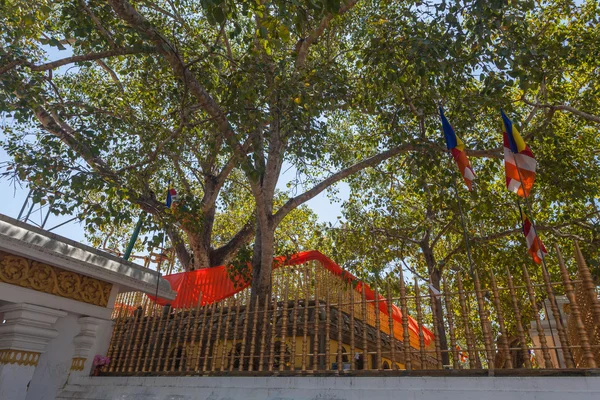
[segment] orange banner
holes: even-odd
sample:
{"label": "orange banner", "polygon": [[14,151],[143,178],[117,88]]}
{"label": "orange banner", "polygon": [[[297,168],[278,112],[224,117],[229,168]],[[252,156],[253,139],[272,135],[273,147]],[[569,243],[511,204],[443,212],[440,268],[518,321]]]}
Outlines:
{"label": "orange banner", "polygon": [[[164,276],[163,278],[170,282],[172,290],[178,292],[175,300],[170,303],[172,308],[195,307],[199,300],[201,305],[210,304],[227,298],[249,287],[250,283],[238,274],[233,273],[224,266],[203,269]],[[360,295],[364,287],[366,301],[372,301],[376,298],[373,290],[367,285],[340,267],[330,259],[318,251],[312,250],[297,253],[289,257],[278,257],[274,259],[273,270],[281,267],[299,265],[311,261],[318,261],[325,268],[333,274],[349,282],[358,281],[354,288]],[[398,323],[402,324],[402,313],[398,307],[392,305],[392,317]],[[432,342],[434,335],[428,328],[422,327],[426,347]],[[409,328],[413,334],[419,335],[419,328],[416,320],[409,316]],[[379,294],[379,308],[382,313],[388,315],[387,300]],[[159,304],[166,305],[168,301],[149,296]]]}

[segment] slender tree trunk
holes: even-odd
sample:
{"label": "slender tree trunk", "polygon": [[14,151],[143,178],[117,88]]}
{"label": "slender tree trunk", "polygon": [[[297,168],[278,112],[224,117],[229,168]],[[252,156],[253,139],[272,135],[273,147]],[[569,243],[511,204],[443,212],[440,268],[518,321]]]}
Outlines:
{"label": "slender tree trunk", "polygon": [[[437,334],[438,334],[440,343],[440,347],[442,351],[442,359],[443,365],[449,365],[450,361],[449,362],[448,344],[445,329],[444,315],[443,312],[441,296],[435,296],[434,299],[436,306],[436,310],[437,320],[439,321]],[[440,285],[441,275],[441,271],[436,268],[431,275],[432,279],[432,284],[434,288],[441,291]]]}
{"label": "slender tree trunk", "polygon": [[[443,365],[449,365],[448,344],[445,329],[445,324],[443,312],[441,296],[433,296],[436,307],[436,313],[438,324],[438,328],[436,333],[438,336],[442,353],[442,359]],[[432,250],[427,243],[423,243],[421,246],[427,265],[429,274],[431,279],[431,283],[434,288],[441,291],[440,285],[441,277],[441,269],[437,268],[435,257]]]}

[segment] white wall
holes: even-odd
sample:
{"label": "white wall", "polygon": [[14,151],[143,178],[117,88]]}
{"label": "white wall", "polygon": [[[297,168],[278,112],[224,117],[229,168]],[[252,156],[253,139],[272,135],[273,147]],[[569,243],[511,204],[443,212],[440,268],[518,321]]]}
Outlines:
{"label": "white wall", "polygon": [[73,379],[57,399],[132,400],[270,400],[439,400],[495,400],[499,399],[538,400],[563,400],[567,399],[588,400],[600,400],[600,377],[548,377],[544,378],[486,377],[468,378],[454,377],[340,377],[217,377],[88,377]]}
{"label": "white wall", "polygon": [[58,392],[62,390],[70,376],[76,377],[81,376],[89,376],[92,368],[93,359],[96,354],[105,355],[108,347],[112,331],[112,322],[108,320],[99,324],[95,342],[89,352],[83,371],[70,371],[74,350],[73,338],[80,333],[80,326],[78,321],[79,315],[70,313],[66,317],[60,318],[53,327],[59,332],[57,337],[51,340],[48,344],[45,351],[41,356],[28,388],[26,400],[54,400]]}
{"label": "white wall", "polygon": [[45,351],[41,356],[28,389],[26,400],[53,400],[58,392],[66,383],[71,366],[73,351],[73,337],[79,333],[79,325],[77,321],[78,316],[70,313],[68,315],[59,319],[52,328],[58,330],[58,335],[48,343]]}
{"label": "white wall", "polygon": [[0,364],[0,400],[11,400],[23,398],[22,394],[26,389],[30,382],[30,377],[35,367],[33,366],[22,366],[15,364]]}
{"label": "white wall", "polygon": [[96,332],[96,336],[95,341],[90,350],[83,369],[82,371],[71,371],[70,375],[71,377],[88,376],[91,374],[93,361],[94,356],[98,354],[101,355],[107,355],[107,351],[109,346],[112,333],[112,328],[114,323],[110,320],[105,321],[100,323]]}

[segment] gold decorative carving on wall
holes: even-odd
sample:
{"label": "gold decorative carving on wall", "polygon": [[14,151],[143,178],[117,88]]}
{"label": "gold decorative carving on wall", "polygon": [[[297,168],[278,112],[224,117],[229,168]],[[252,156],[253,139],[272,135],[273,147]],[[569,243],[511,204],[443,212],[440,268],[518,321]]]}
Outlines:
{"label": "gold decorative carving on wall", "polygon": [[73,358],[72,361],[71,370],[74,371],[83,371],[86,359],[87,358]]}
{"label": "gold decorative carving on wall", "polygon": [[99,306],[106,307],[112,287],[110,283],[35,261],[19,256],[0,251],[0,282],[2,282],[27,288]]}
{"label": "gold decorative carving on wall", "polygon": [[0,364],[14,364],[28,366],[37,366],[40,357],[40,353],[36,352],[23,351],[19,350],[5,349],[0,349]]}

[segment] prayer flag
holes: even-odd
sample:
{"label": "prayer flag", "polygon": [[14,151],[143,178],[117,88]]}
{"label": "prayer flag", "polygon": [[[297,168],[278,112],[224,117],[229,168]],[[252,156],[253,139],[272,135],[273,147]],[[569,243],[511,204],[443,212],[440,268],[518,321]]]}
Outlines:
{"label": "prayer flag", "polygon": [[174,188],[170,188],[167,193],[166,206],[168,208],[172,208],[173,205],[178,201],[178,197],[177,192]]}
{"label": "prayer flag", "polygon": [[528,197],[535,180],[537,162],[532,152],[520,135],[517,129],[501,109],[503,123],[504,153],[504,160],[506,176],[506,183],[508,190],[513,192],[522,197]]}
{"label": "prayer flag", "polygon": [[453,128],[444,115],[443,109],[440,106],[439,110],[444,134],[448,150],[450,150],[461,174],[469,191],[472,191],[472,181],[476,178],[471,167],[465,151],[465,146],[461,139],[456,135]]}
{"label": "prayer flag", "polygon": [[536,231],[531,222],[525,213],[521,209],[521,214],[523,225],[523,232],[526,240],[528,251],[532,257],[535,263],[540,264],[542,263],[542,257],[548,255],[547,251],[545,247],[537,235]]}

